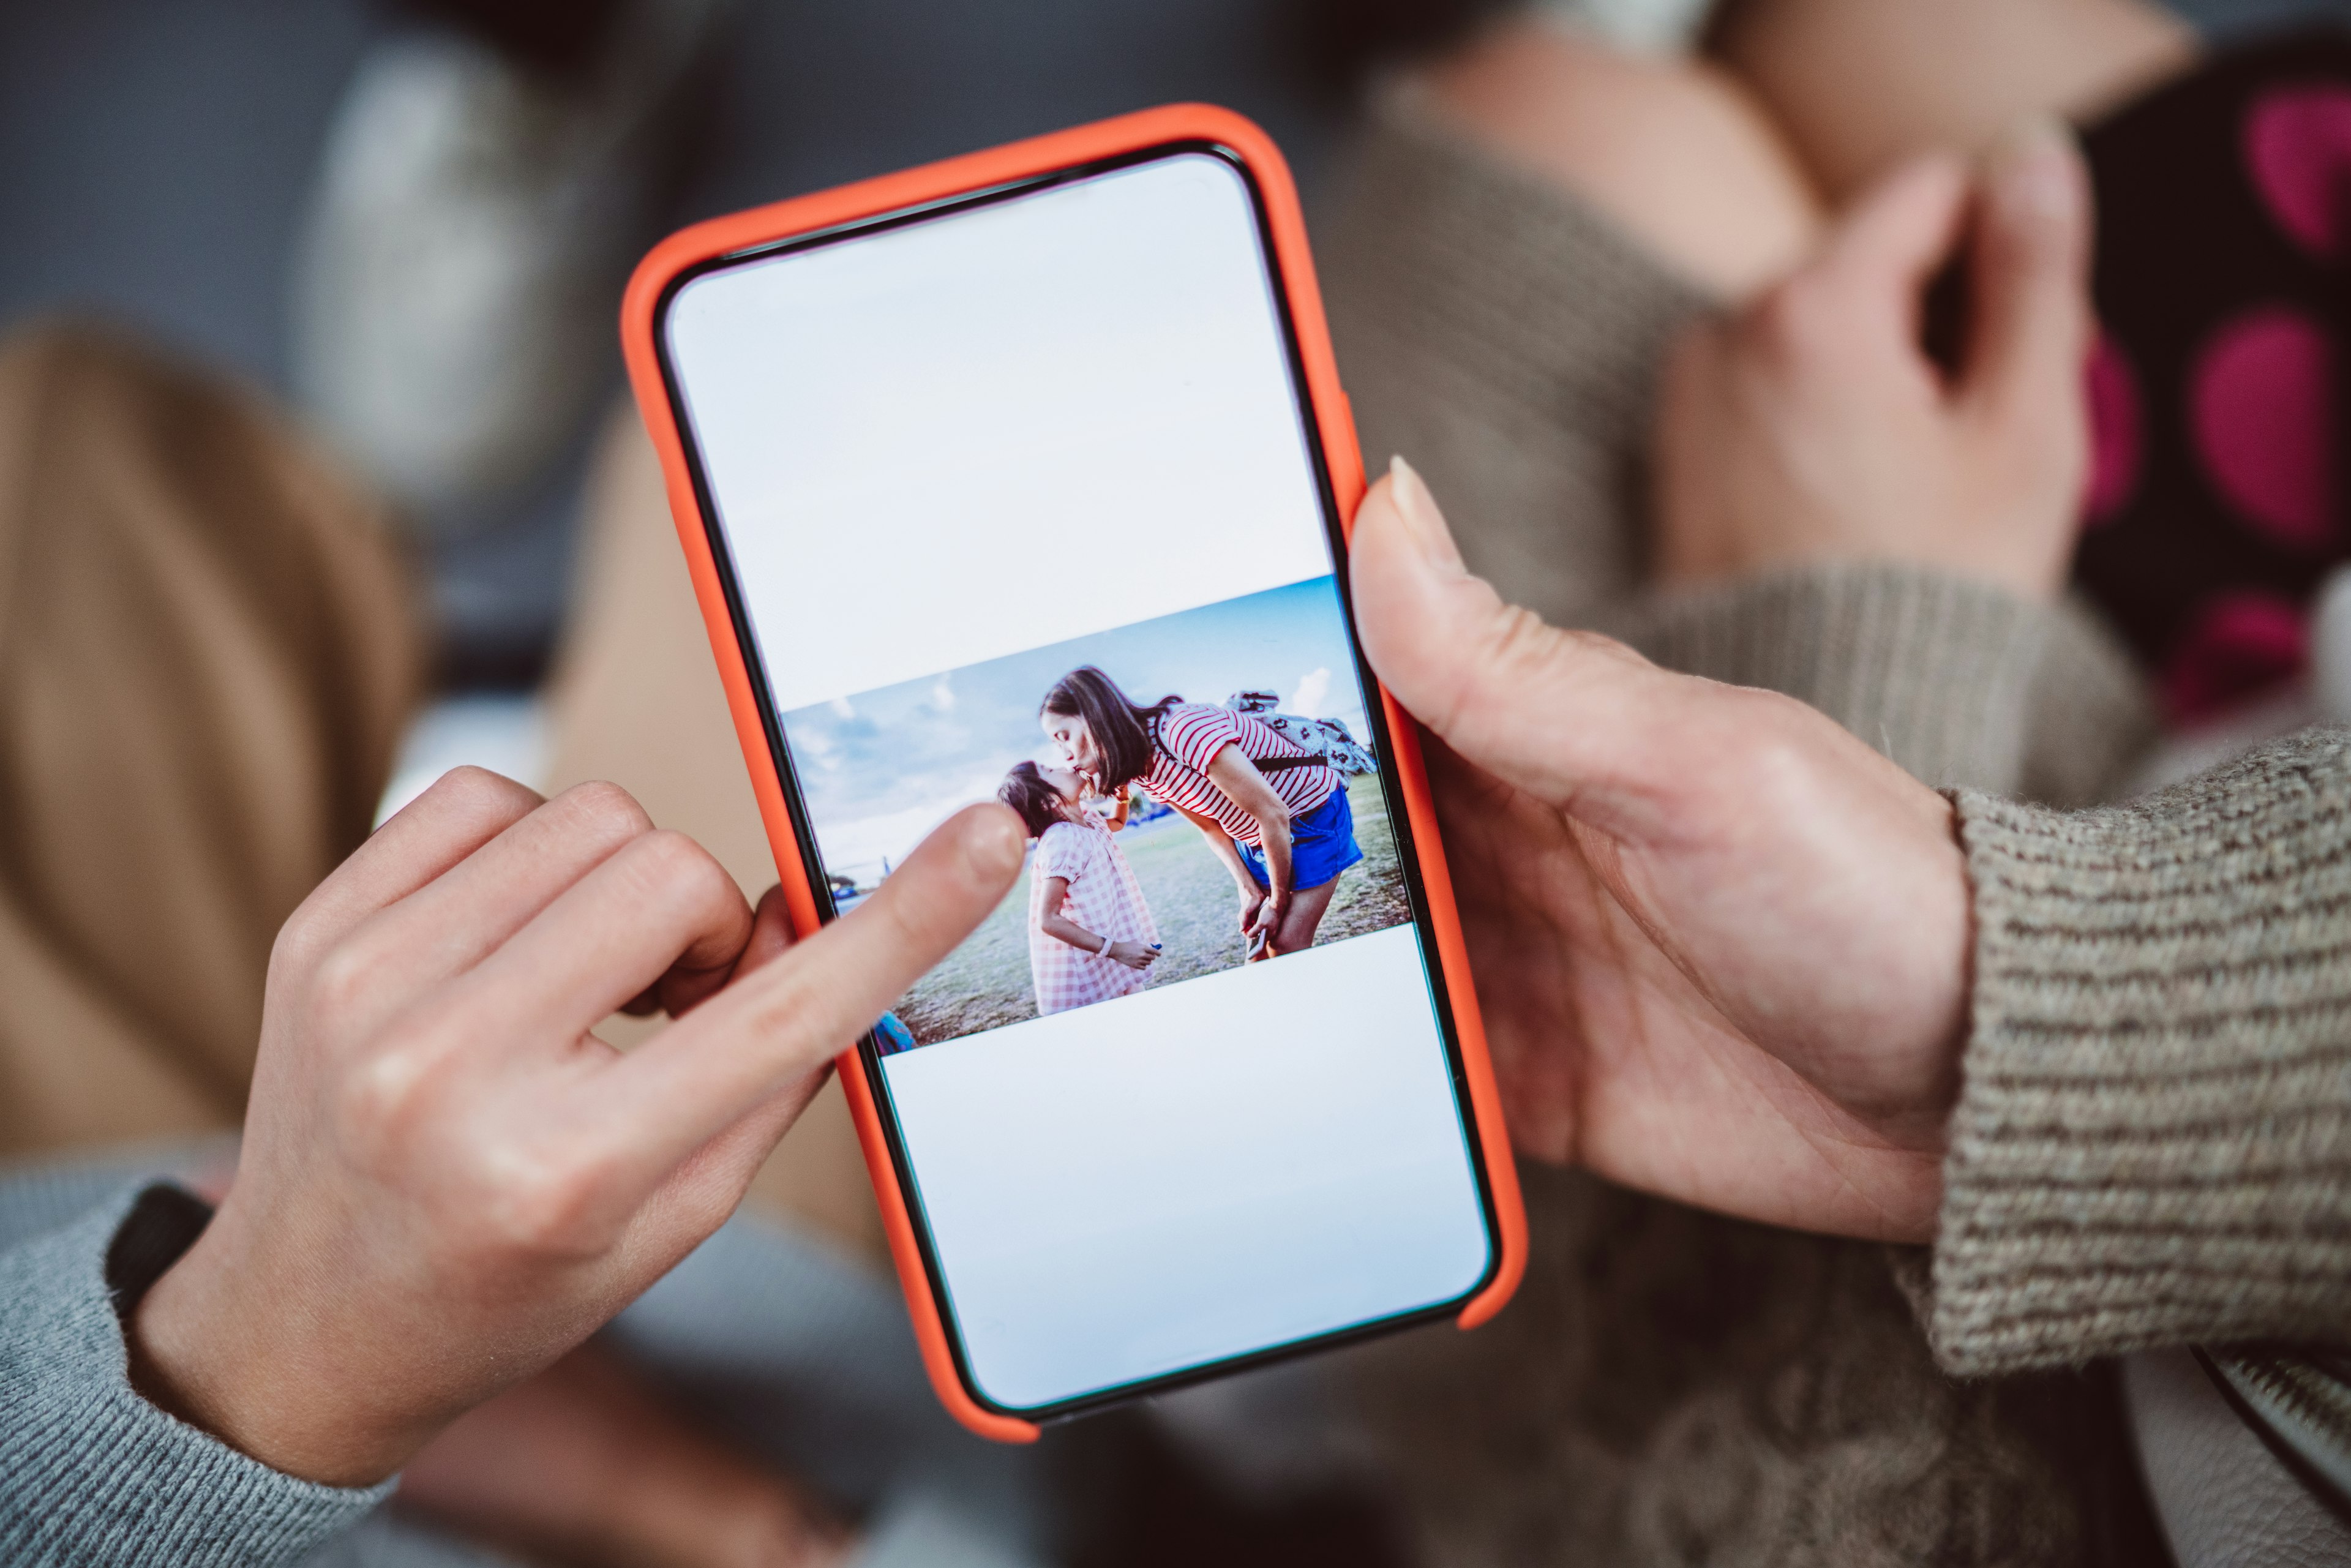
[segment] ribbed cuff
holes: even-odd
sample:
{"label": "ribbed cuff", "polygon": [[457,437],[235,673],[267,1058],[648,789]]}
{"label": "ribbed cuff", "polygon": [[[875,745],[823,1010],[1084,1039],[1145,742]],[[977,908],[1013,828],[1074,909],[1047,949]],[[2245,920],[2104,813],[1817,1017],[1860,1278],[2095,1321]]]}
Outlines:
{"label": "ribbed cuff", "polygon": [[2034,680],[2020,793],[2028,800],[2062,808],[2110,802],[2161,737],[2154,696],[2134,656],[2104,618],[2083,600],[2074,596],[2043,612],[2044,643]]}
{"label": "ribbed cuff", "polygon": [[2165,1344],[2269,1339],[2351,1341],[2351,747],[2343,732],[2321,730],[2127,807],[2067,815],[1963,791],[1955,798],[1976,901],[1973,1013],[1961,1097],[1953,1118],[1928,1324],[1939,1361],[1957,1375],[2004,1373]]}
{"label": "ribbed cuff", "polygon": [[1471,568],[1555,624],[1574,625],[1634,588],[1645,553],[1641,496],[1657,374],[1672,336],[1709,303],[1586,202],[1480,148],[1406,92],[1383,94],[1317,242],[1333,340],[1368,462],[1375,473],[1394,452],[1405,455],[1436,488]]}
{"label": "ribbed cuff", "polygon": [[[2072,607],[2034,604],[1988,583],[1900,564],[1855,562],[1804,567],[1656,596],[1607,627],[1666,667],[1729,683],[1780,691],[1814,706],[1928,783],[2011,793],[2030,789],[2034,780],[2104,783],[2118,756],[2130,756],[2146,711],[2126,664],[2118,675],[2105,661],[2106,643]],[[2054,741],[2069,758],[2065,767],[2035,766],[2043,709],[2064,712],[2074,732]]]}
{"label": "ribbed cuff", "polygon": [[2013,792],[2022,776],[2032,684],[2045,641],[2043,612],[1991,585],[1901,565],[1855,563],[1802,568],[1662,595],[1624,630],[1626,639],[1661,665],[1708,678],[1778,691],[1813,705],[1926,782]]}
{"label": "ribbed cuff", "polygon": [[361,1490],[320,1486],[279,1473],[155,1408],[132,1391],[116,1296],[130,1303],[179,1255],[193,1234],[187,1197],[170,1187],[127,1189],[87,1218],[0,1255],[0,1560],[12,1564],[172,1564],[176,1568],[291,1563],[387,1498],[392,1483]]}

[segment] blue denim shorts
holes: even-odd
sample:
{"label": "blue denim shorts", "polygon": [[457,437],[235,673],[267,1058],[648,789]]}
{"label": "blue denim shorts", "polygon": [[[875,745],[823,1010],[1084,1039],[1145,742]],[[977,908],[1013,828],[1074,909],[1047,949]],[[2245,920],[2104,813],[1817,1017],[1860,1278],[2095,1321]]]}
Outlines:
{"label": "blue denim shorts", "polygon": [[[1293,891],[1303,891],[1324,885],[1365,857],[1354,837],[1351,800],[1343,779],[1324,803],[1305,815],[1292,819]],[[1260,887],[1270,887],[1262,852],[1257,847],[1235,841],[1243,861]]]}

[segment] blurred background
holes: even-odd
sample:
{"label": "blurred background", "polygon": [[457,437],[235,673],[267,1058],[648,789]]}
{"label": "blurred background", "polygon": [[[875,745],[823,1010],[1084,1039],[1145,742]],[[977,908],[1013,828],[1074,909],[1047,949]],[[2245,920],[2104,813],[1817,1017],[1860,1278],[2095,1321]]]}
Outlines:
{"label": "blurred background", "polygon": [[[696,219],[1154,103],[1195,98],[1230,105],[1263,123],[1315,190],[1371,57],[1469,23],[1489,0],[1057,0],[987,8],[920,0],[686,0],[658,7],[566,0],[101,0],[64,7],[13,1],[0,11],[0,324],[63,311],[133,329],[200,362],[237,372],[307,414],[401,502],[428,578],[444,701],[423,714],[389,803],[461,760],[532,777],[544,744],[531,691],[544,674],[570,587],[572,546],[592,434],[623,388],[613,321],[625,269],[660,233]],[[380,273],[409,246],[461,312],[489,313],[478,366],[395,365],[398,336],[448,340],[411,281]],[[483,74],[488,58],[551,90],[533,103]]]}
{"label": "blurred background", "polygon": [[[1230,105],[1267,126],[1292,160],[1312,210],[1371,73],[1383,59],[1475,23],[1490,0],[1050,0],[979,7],[937,0],[684,0],[668,36],[642,45],[625,37],[635,20],[610,3],[320,0],[82,0],[68,7],[14,1],[0,12],[0,323],[65,310],[134,327],[201,361],[232,369],[329,423],[401,389],[337,386],[333,358],[370,350],[304,322],[366,293],[363,263],[334,274],[336,204],[404,172],[365,168],[365,134],[434,110],[433,72],[412,46],[450,34],[485,37],[579,90],[606,142],[580,151],[554,190],[517,190],[515,202],[599,231],[595,256],[482,257],[533,287],[575,289],[579,342],[494,342],[530,428],[480,434],[489,454],[445,453],[405,487],[392,476],[422,540],[442,634],[442,682],[450,692],[526,692],[538,680],[565,606],[573,526],[590,434],[622,386],[611,308],[626,266],[649,240],[680,223],[1156,102],[1196,98]],[[2351,0],[2176,0],[2198,26],[2221,37],[2315,15],[2351,19]],[[611,54],[636,56],[639,79],[612,82]],[[543,145],[582,141],[576,127],[539,127]],[[514,710],[501,721],[516,744],[528,744]],[[449,154],[496,159],[496,147]]]}
{"label": "blurred background", "polygon": [[[297,262],[339,122],[349,125],[372,49],[444,26],[430,6],[333,0],[98,0],[82,6],[8,5],[0,23],[0,199],[11,237],[0,249],[0,320],[66,308],[132,325],[315,410],[298,350]],[[682,101],[654,108],[664,122],[601,177],[649,186],[621,195],[622,266],[656,235],[684,222],[1156,102],[1201,98],[1236,107],[1268,126],[1312,186],[1346,111],[1345,59],[1311,48],[1316,0],[1066,0],[987,8],[914,0],[821,0],[710,8]],[[427,533],[449,677],[460,686],[527,685],[538,672],[559,616],[586,436],[622,383],[609,311],[599,360],[579,371],[595,388],[541,389],[573,415],[525,471],[436,503]],[[555,74],[590,5],[472,6],[548,56]]]}

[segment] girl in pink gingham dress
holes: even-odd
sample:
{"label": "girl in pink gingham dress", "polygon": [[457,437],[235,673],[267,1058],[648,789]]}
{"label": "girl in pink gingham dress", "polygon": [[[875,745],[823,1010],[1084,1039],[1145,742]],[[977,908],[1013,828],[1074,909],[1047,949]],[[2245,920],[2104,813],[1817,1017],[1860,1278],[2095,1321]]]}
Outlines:
{"label": "girl in pink gingham dress", "polygon": [[1123,801],[1114,821],[1107,823],[1081,804],[1076,774],[1024,761],[1011,769],[998,795],[1020,815],[1037,844],[1032,862],[1029,938],[1033,984],[1040,1017],[1137,992],[1148,984],[1148,969],[1160,952],[1158,935],[1142,890],[1112,833],[1124,820]]}

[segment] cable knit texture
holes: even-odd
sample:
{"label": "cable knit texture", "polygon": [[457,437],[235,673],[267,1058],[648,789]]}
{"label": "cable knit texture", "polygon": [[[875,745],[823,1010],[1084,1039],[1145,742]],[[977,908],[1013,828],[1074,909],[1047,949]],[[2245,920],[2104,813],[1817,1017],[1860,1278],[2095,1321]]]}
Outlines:
{"label": "cable knit texture", "polygon": [[1931,1333],[1941,1362],[1959,1374],[2002,1373],[2170,1343],[2351,1338],[2351,733],[2314,731],[2133,805],[2065,816],[1966,790],[1957,796],[1979,922],[1972,1027],[1934,1265]]}
{"label": "cable knit texture", "polygon": [[293,1563],[330,1536],[354,1523],[390,1493],[391,1484],[367,1490],[335,1489],[283,1475],[162,1412],[132,1391],[118,1300],[132,1303],[193,1238],[186,1197],[169,1187],[131,1188],[69,1226],[0,1254],[0,1560],[13,1565],[172,1564],[173,1568],[257,1568]]}

